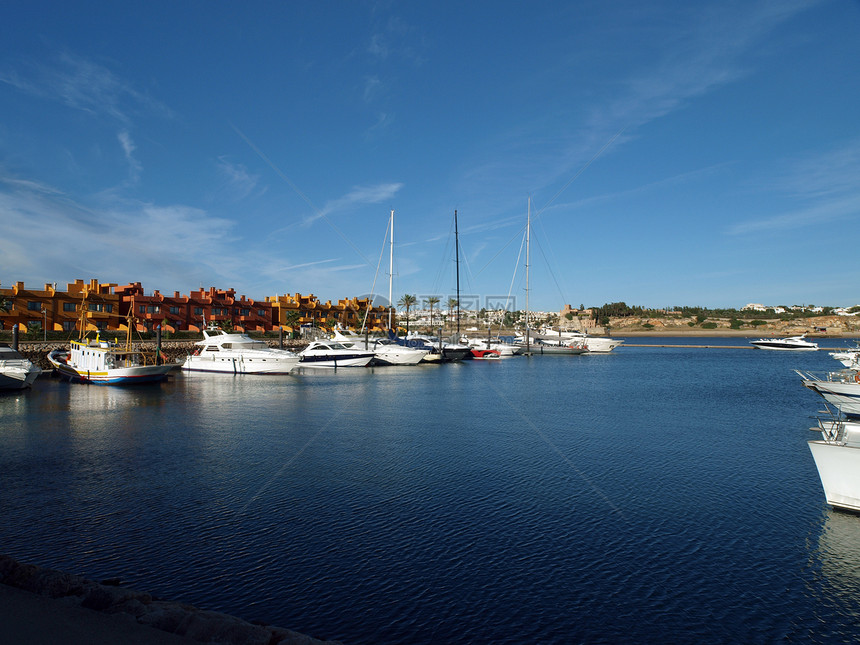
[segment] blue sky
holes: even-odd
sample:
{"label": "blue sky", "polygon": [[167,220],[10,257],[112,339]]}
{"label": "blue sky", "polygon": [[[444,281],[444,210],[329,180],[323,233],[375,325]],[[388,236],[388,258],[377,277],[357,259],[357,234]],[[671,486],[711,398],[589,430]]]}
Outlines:
{"label": "blue sky", "polygon": [[386,229],[391,208],[395,210],[395,295],[454,295],[453,213],[459,211],[463,303],[491,304],[511,297],[523,309],[525,292],[522,243],[529,197],[533,205],[529,306],[546,310],[619,301],[645,306],[740,307],[747,303],[852,305],[859,303],[860,265],[852,260],[860,197],[860,2],[843,0],[472,2],[33,2],[0,6],[0,284],[22,280],[29,286],[95,278],[170,292],[214,286],[256,298],[283,293],[313,293],[323,300],[388,291]]}

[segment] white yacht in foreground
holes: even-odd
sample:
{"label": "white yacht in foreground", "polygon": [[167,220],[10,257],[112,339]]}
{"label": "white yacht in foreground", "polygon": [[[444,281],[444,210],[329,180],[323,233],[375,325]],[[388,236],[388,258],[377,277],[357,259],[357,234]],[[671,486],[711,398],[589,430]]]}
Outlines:
{"label": "white yacht in foreground", "polygon": [[860,423],[851,421],[819,419],[819,427],[810,429],[821,432],[822,438],[808,442],[824,491],[827,503],[833,506],[854,511],[860,511]]}
{"label": "white yacht in foreground", "polygon": [[197,347],[193,354],[187,356],[180,368],[185,371],[229,373],[230,374],[265,374],[269,375],[286,374],[292,371],[299,363],[299,356],[288,350],[270,348],[263,340],[256,340],[243,333],[229,333],[221,329],[216,325],[211,325],[203,331],[204,339],[195,343]]}
{"label": "white yacht in foreground", "polygon": [[801,335],[782,338],[766,338],[750,341],[750,344],[757,348],[774,350],[801,351],[818,351],[818,344],[805,339],[806,334]]}
{"label": "white yacht in foreground", "polygon": [[0,390],[15,390],[30,387],[35,380],[41,373],[41,369],[9,346],[0,346]]}
{"label": "white yacht in foreground", "polygon": [[804,386],[820,395],[828,403],[836,407],[844,414],[850,416],[860,416],[860,372],[852,370],[844,370],[822,374],[817,374],[795,370],[800,377]]}

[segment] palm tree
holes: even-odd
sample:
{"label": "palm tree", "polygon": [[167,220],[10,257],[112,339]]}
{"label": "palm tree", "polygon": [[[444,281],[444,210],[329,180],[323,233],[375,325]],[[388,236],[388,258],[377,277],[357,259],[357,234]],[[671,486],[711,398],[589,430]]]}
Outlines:
{"label": "palm tree", "polygon": [[297,329],[300,324],[301,315],[299,311],[295,310],[288,310],[283,315],[283,321],[285,325],[291,328],[291,337],[295,338]]}
{"label": "palm tree", "polygon": [[430,296],[427,300],[430,310],[430,327],[432,331],[433,325],[433,306],[439,304],[440,298],[434,296]]}
{"label": "palm tree", "polygon": [[448,301],[448,305],[451,319],[453,319],[453,309],[456,307],[458,310],[458,320],[459,318],[459,302],[457,298],[450,297]]}
{"label": "palm tree", "polygon": [[414,305],[418,301],[415,295],[406,294],[398,301],[398,305],[406,309],[406,332],[408,337],[409,329],[409,311],[410,307]]}

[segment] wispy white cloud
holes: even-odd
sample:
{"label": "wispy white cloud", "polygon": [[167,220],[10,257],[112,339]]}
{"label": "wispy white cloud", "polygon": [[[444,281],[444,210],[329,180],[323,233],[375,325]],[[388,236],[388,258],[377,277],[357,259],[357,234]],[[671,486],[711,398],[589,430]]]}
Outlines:
{"label": "wispy white cloud", "polygon": [[[136,202],[113,201],[88,205],[73,201],[60,193],[27,181],[5,180],[0,183],[0,246],[5,268],[13,267],[19,275],[51,282],[73,277],[94,277],[119,281],[140,279],[145,275],[154,288],[229,278],[232,267],[231,257],[233,222],[213,217],[202,210],[181,205],[161,206]],[[34,253],[35,248],[45,253]]]}
{"label": "wispy white cloud", "polygon": [[376,33],[371,36],[369,45],[368,45],[367,50],[373,57],[384,60],[388,57],[389,52],[389,48],[386,42],[385,37],[382,33]]}
{"label": "wispy white cloud", "polygon": [[800,0],[777,2],[764,1],[744,3],[742,9],[732,3],[719,3],[708,6],[690,5],[686,14],[678,13],[684,23],[682,30],[672,25],[660,40],[664,44],[662,57],[650,65],[644,72],[627,79],[618,95],[607,104],[596,106],[590,121],[591,128],[599,126],[602,133],[625,124],[629,129],[650,122],[684,106],[688,101],[754,72],[746,55],[766,36],[783,22],[810,8],[813,3]]}
{"label": "wispy white cloud", "polygon": [[382,86],[382,83],[378,76],[370,76],[365,79],[363,97],[364,101],[370,103],[374,97]]}
{"label": "wispy white cloud", "polygon": [[768,182],[762,182],[766,189],[782,198],[789,198],[792,203],[809,203],[809,205],[767,217],[751,219],[731,226],[727,232],[735,235],[800,228],[828,223],[847,218],[860,218],[860,186],[856,183],[860,173],[860,138],[839,147],[805,159],[796,161],[780,176]]}
{"label": "wispy white cloud", "polygon": [[376,204],[391,200],[395,197],[397,193],[402,187],[402,183],[385,183],[372,186],[361,186],[355,187],[344,196],[328,202],[318,211],[305,219],[305,225],[309,225],[318,219],[342,212],[347,212],[355,206],[369,204]]}
{"label": "wispy white cloud", "polygon": [[31,95],[61,102],[69,107],[96,115],[106,115],[124,124],[130,124],[132,115],[141,111],[172,118],[172,111],[162,103],[135,88],[132,84],[113,73],[109,68],[65,51],[49,63],[25,61],[16,68],[10,63],[0,70],[0,81]]}
{"label": "wispy white cloud", "polygon": [[142,168],[139,162],[134,156],[134,152],[136,147],[127,130],[122,130],[117,135],[130,169],[130,179],[134,184],[138,181]]}
{"label": "wispy white cloud", "polygon": [[726,231],[731,235],[740,235],[765,232],[775,232],[790,229],[804,228],[809,226],[829,224],[841,219],[852,217],[856,219],[860,214],[860,194],[813,205],[808,207],[762,219],[751,220],[733,225]]}
{"label": "wispy white cloud", "polygon": [[[222,156],[218,158],[218,171],[225,180],[228,190],[238,199],[242,199],[255,192],[259,183],[260,179],[259,175],[251,174],[244,165],[232,163]],[[266,192],[264,188],[262,192]]]}

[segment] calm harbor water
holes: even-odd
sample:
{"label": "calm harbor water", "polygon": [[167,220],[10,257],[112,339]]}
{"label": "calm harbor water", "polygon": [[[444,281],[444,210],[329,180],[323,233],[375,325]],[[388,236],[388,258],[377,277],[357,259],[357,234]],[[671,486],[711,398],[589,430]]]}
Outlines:
{"label": "calm harbor water", "polygon": [[[845,642],[860,636],[860,517],[827,508],[806,441],[820,399],[802,387],[792,368],[823,370],[839,367],[826,353],[788,353],[733,349],[622,347],[607,356],[547,356],[435,366],[317,371],[286,377],[176,376],[163,385],[126,388],[73,385],[42,377],[29,393],[0,396],[0,550],[20,560],[100,579],[119,575],[128,586],[176,600],[353,644],[384,643],[763,642]],[[661,339],[634,339],[634,343],[740,345],[738,339]]]}

